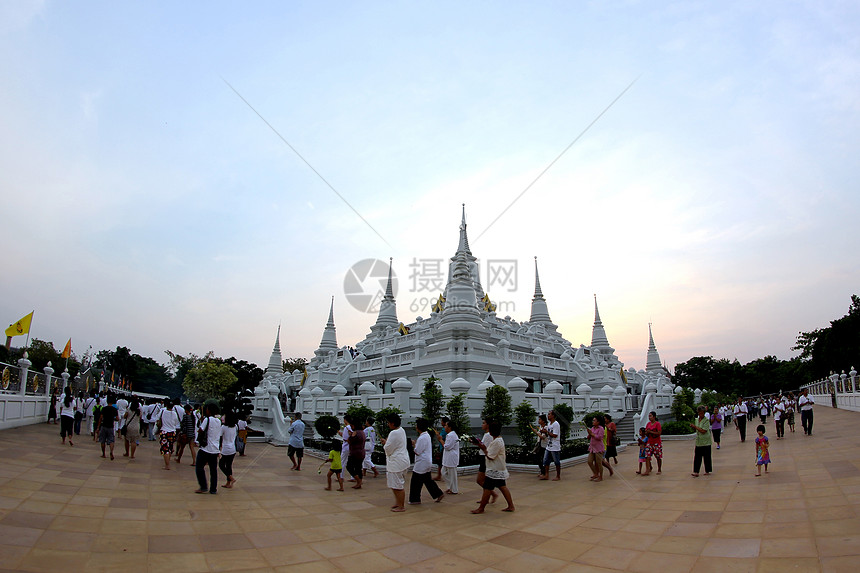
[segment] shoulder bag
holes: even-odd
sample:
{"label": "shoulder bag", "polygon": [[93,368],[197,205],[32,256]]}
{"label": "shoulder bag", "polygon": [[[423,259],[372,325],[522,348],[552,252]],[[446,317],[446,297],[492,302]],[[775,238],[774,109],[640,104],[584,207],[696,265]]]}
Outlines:
{"label": "shoulder bag", "polygon": [[207,417],[204,422],[198,430],[197,435],[197,441],[200,448],[206,447],[208,439],[208,422],[209,418]]}

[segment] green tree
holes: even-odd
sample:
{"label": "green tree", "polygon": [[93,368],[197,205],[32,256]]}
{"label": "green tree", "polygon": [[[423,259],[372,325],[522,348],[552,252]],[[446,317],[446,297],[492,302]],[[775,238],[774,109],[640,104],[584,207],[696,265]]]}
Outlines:
{"label": "green tree", "polygon": [[433,376],[424,379],[425,382],[423,390],[420,396],[422,401],[422,417],[427,420],[431,426],[435,426],[442,414],[445,402],[442,390],[437,384],[438,378]]}
{"label": "green tree", "polygon": [[808,364],[808,368],[806,381],[823,378],[833,371],[847,370],[851,367],[860,364],[860,297],[852,294],[848,314],[831,322],[829,327],[814,330],[810,332],[800,332],[797,338],[796,345],[791,349],[801,352],[800,359]]}
{"label": "green tree", "polygon": [[560,437],[560,441],[563,445],[568,441],[571,425],[574,418],[573,410],[571,406],[565,403],[558,403],[553,408],[556,414],[557,420],[559,422],[561,435]]}
{"label": "green tree", "polygon": [[454,426],[459,436],[467,434],[471,434],[471,424],[465,400],[465,394],[456,394],[447,401],[446,414]]}
{"label": "green tree", "polygon": [[387,438],[391,430],[388,425],[387,419],[390,414],[395,413],[402,416],[402,411],[396,407],[392,406],[380,409],[376,414],[376,421],[374,425],[378,435],[382,439]]}
{"label": "green tree", "polygon": [[522,401],[514,410],[514,414],[517,430],[521,445],[531,448],[535,445],[537,437],[532,431],[532,427],[536,422],[538,414],[530,402]]}
{"label": "green tree", "polygon": [[263,378],[265,372],[255,364],[242,360],[238,360],[234,356],[226,359],[220,358],[213,358],[215,362],[228,365],[232,367],[237,377],[237,381],[231,390],[238,392],[246,390],[253,390]]}
{"label": "green tree", "polygon": [[210,361],[205,361],[196,365],[188,371],[183,380],[183,388],[186,395],[194,401],[203,401],[207,399],[215,399],[220,400],[237,379],[232,367]]}
{"label": "green tree", "polygon": [[367,418],[376,418],[376,417],[372,409],[359,402],[353,401],[346,410],[345,414],[351,417],[358,426],[362,428],[364,423]]}
{"label": "green tree", "polygon": [[486,389],[486,396],[483,408],[481,414],[482,419],[493,420],[499,422],[502,426],[506,426],[510,424],[512,419],[512,413],[511,398],[507,389],[498,385],[494,385]]}
{"label": "green tree", "polygon": [[677,421],[691,421],[695,415],[693,409],[695,398],[695,393],[688,388],[684,388],[682,391],[674,395],[671,410],[673,418]]}

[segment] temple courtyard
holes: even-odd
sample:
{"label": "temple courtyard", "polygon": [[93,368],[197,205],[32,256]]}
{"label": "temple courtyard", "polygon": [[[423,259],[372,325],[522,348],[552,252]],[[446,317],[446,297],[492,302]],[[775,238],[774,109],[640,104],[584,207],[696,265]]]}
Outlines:
{"label": "temple courtyard", "polygon": [[233,464],[238,482],[232,490],[220,488],[217,495],[195,495],[196,481],[188,458],[164,472],[155,442],[144,441],[133,462],[118,447],[116,460],[103,459],[90,437],[80,436],[73,447],[61,445],[58,426],[44,424],[0,431],[0,568],[4,571],[349,571],[353,573],[391,571],[678,571],[719,572],[856,571],[860,560],[860,413],[817,407],[814,437],[804,436],[801,429],[777,442],[771,421],[768,426],[773,464],[769,475],[754,478],[754,431],[742,445],[734,428],[726,431],[722,449],[713,451],[715,474],[692,479],[693,441],[666,441],[663,475],[637,476],[637,448],[631,447],[620,453],[616,476],[592,484],[586,464],[564,470],[561,482],[539,481],[535,474],[515,473],[509,481],[517,511],[509,515],[490,505],[484,515],[469,514],[480,494],[473,475],[460,477],[461,494],[433,503],[411,506],[401,515],[388,511],[394,499],[383,478],[368,479],[363,490],[324,491],[325,473],[318,475],[319,460],[306,456],[302,472],[290,471],[285,449],[255,443]]}

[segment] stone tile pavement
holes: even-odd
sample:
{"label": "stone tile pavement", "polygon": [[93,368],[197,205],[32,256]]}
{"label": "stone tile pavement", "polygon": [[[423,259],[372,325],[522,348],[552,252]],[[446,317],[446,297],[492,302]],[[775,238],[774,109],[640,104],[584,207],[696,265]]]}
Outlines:
{"label": "stone tile pavement", "polygon": [[797,432],[778,442],[770,428],[772,465],[770,475],[754,478],[754,444],[740,444],[734,430],[727,431],[721,451],[714,450],[715,472],[711,477],[690,478],[693,442],[665,442],[664,475],[636,476],[636,450],[632,447],[620,455],[617,475],[601,483],[590,483],[586,465],[564,470],[562,482],[538,481],[535,475],[515,474],[509,483],[518,511],[509,515],[490,505],[484,515],[469,514],[480,494],[471,476],[461,479],[461,495],[446,497],[441,504],[426,503],[397,515],[388,511],[393,499],[382,478],[367,480],[365,489],[340,493],[323,491],[325,475],[317,475],[318,461],[308,457],[303,472],[290,472],[285,448],[250,443],[247,456],[234,463],[238,482],[233,490],[219,489],[218,495],[195,495],[196,482],[187,461],[165,472],[154,442],[143,442],[136,459],[102,460],[96,445],[81,436],[74,447],[60,445],[59,426],[39,425],[0,431],[0,569],[4,571],[318,571],[610,571],[716,571],[725,572],[857,571],[860,561],[860,414],[818,407],[814,437]]}

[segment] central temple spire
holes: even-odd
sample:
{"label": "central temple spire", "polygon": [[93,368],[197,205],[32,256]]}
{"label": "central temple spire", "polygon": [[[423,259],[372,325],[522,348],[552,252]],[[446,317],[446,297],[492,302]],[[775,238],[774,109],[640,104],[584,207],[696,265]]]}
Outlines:
{"label": "central temple spire", "polygon": [[472,255],[470,248],[467,235],[467,228],[465,216],[465,205],[463,202],[462,207],[462,215],[460,229],[460,234],[458,248],[457,252],[463,252],[469,255]]}
{"label": "central temple spire", "polygon": [[652,326],[649,322],[649,343],[646,361],[646,372],[668,373],[667,369],[662,365],[660,357],[655,345],[652,332]]}
{"label": "central temple spire", "polygon": [[265,376],[279,376],[283,374],[283,364],[279,341],[280,329],[280,325],[279,325],[273,350],[269,362],[265,371]]}

